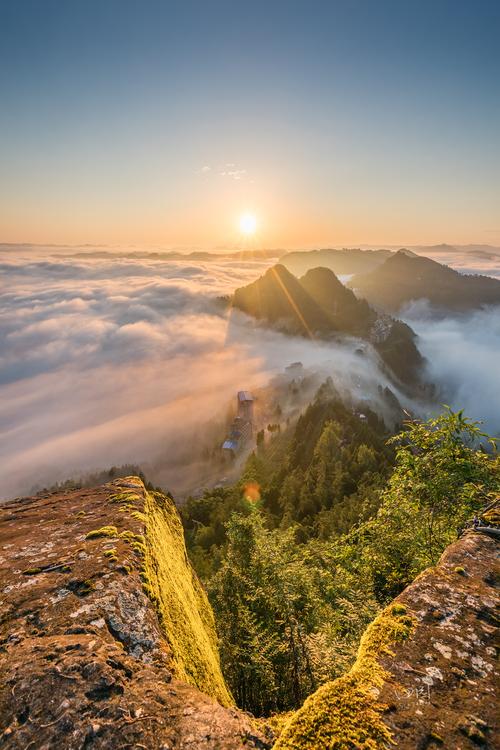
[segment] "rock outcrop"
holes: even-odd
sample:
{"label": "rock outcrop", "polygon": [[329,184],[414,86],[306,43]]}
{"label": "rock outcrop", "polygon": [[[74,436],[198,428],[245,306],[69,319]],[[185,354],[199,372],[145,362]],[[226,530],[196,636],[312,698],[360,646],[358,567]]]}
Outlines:
{"label": "rock outcrop", "polygon": [[[148,492],[140,480],[130,477],[96,488],[18,499],[0,507],[0,747],[19,750],[73,750],[142,748],[148,750],[232,750],[271,747],[270,739],[259,732],[253,720],[233,706],[220,669],[213,617],[206,595],[187,559],[179,517],[171,499],[160,493]],[[347,674],[322,686],[292,716],[277,718],[273,725],[282,728],[274,750],[380,750],[396,746],[402,750],[498,748],[495,641],[498,632],[498,538],[470,530],[446,550],[437,566],[424,572],[370,625],[361,642],[356,663]],[[498,527],[498,508],[488,513],[487,522]]]}
{"label": "rock outcrop", "polygon": [[428,748],[466,749],[480,747],[499,747],[497,702],[495,692],[498,682],[495,645],[498,646],[499,602],[495,587],[499,582],[498,541],[482,533],[470,531],[446,550],[437,566],[424,572],[370,625],[361,642],[356,663],[348,674],[319,688],[289,720],[275,746],[275,750],[305,750],[362,748],[368,750],[394,746],[403,750],[424,750]]}
{"label": "rock outcrop", "polygon": [[220,669],[212,611],[202,587],[188,562],[179,517],[171,499],[159,493],[147,492],[141,480],[131,477],[98,488],[19,499],[0,507],[0,746],[33,750],[92,748],[145,748],[149,750],[266,748],[268,744],[256,731],[249,717],[234,708]]}

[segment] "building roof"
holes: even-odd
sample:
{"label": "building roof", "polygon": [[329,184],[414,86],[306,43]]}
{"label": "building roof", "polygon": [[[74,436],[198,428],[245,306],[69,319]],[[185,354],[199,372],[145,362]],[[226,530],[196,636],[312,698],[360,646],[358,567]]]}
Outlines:
{"label": "building roof", "polygon": [[238,398],[239,402],[253,402],[253,398],[252,394],[248,391],[239,391],[238,394]]}
{"label": "building roof", "polygon": [[232,440],[226,440],[223,444],[222,448],[227,450],[231,450],[236,451],[238,447],[238,443]]}

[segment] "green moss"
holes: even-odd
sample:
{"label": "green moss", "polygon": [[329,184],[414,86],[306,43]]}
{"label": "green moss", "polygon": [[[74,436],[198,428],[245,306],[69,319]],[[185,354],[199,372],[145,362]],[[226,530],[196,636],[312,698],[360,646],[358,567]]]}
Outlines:
{"label": "green moss", "polygon": [[119,536],[123,539],[128,542],[133,542],[136,538],[136,534],[130,530],[126,530],[121,532]]}
{"label": "green moss", "polygon": [[85,538],[87,539],[91,539],[103,537],[115,537],[119,536],[116,526],[109,525],[111,526],[105,526],[88,532]]}
{"label": "green moss", "polygon": [[135,510],[130,515],[137,520],[141,521],[142,523],[146,523],[146,518],[145,514],[139,511]]}
{"label": "green moss", "polygon": [[497,505],[491,508],[482,515],[483,520],[489,525],[494,526],[500,525],[500,496],[497,500]]}
{"label": "green moss", "polygon": [[77,596],[83,597],[86,596],[95,590],[95,586],[92,580],[89,579],[85,580],[72,580],[67,583],[67,588]]}
{"label": "green moss", "polygon": [[[128,529],[119,533],[115,527],[104,527],[89,533],[86,538],[95,538],[101,536],[117,536],[129,544],[138,559],[137,567],[139,571],[143,590],[156,608],[161,626],[171,649],[176,676],[192,684],[224,705],[233,705],[233,700],[225,684],[220,667],[214,619],[207,597],[187,558],[182,527],[176,508],[171,498],[157,492],[147,493],[140,479],[128,476],[124,481],[137,486],[138,493],[126,491],[116,493],[109,498],[112,503],[121,503],[120,512],[132,511],[131,516],[145,525],[145,537]],[[114,561],[116,550],[109,550],[104,553],[110,561]],[[132,570],[130,566],[122,565],[117,569],[128,575]]]}
{"label": "green moss", "polygon": [[43,569],[39,568],[28,568],[23,571],[23,575],[36,575],[41,573]]}
{"label": "green moss", "polygon": [[392,610],[391,610],[393,615],[396,616],[402,615],[407,613],[407,607],[404,605],[400,603],[395,603],[397,604],[392,605]]}
{"label": "green moss", "polygon": [[380,658],[391,653],[391,644],[409,637],[414,625],[413,620],[403,605],[396,604],[390,606],[381,613],[368,628],[361,641],[356,661],[349,673],[320,687],[289,720],[273,750],[316,750],[320,748],[329,748],[337,750],[378,750],[391,744],[391,733],[382,719],[384,707],[377,702],[377,694],[388,675],[380,663]]}
{"label": "green moss", "polygon": [[143,558],[145,557],[146,553],[146,549],[145,545],[139,542],[132,542],[130,546],[131,546],[131,549],[135,552],[138,557]]}
{"label": "green moss", "polygon": [[107,557],[109,562],[114,563],[118,561],[117,550],[115,549],[108,549],[110,550],[105,550],[103,553],[105,557]]}
{"label": "green moss", "polygon": [[465,576],[467,575],[465,569],[461,566],[456,566],[453,572],[460,575]]}
{"label": "green moss", "polygon": [[112,495],[108,498],[110,502],[115,503],[127,503],[132,505],[133,501],[142,500],[142,498],[136,493],[132,491],[124,491]]}
{"label": "green moss", "polygon": [[460,725],[460,731],[466,736],[470,739],[476,744],[481,745],[486,744],[487,740],[486,735],[473,723],[467,725]]}
{"label": "green moss", "polygon": [[142,568],[143,588],[156,607],[161,625],[172,650],[176,676],[192,684],[224,705],[233,705],[233,700],[225,684],[220,665],[214,619],[206,594],[188,560],[181,523],[173,501],[166,496],[146,492],[144,510],[146,526],[146,540],[136,538],[131,546],[145,555]]}
{"label": "green moss", "polygon": [[76,515],[77,518],[85,517],[86,513],[84,510],[80,510]]}

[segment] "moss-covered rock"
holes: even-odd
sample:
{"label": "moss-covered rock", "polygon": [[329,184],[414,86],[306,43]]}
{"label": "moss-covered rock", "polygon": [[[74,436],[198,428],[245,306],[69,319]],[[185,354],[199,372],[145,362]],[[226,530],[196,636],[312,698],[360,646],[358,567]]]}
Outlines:
{"label": "moss-covered rock", "polygon": [[[3,554],[0,569],[0,735],[4,749],[49,748],[115,750],[119,748],[214,750],[262,750],[271,746],[267,738],[256,729],[250,718],[233,707],[221,707],[216,699],[227,704],[231,701],[220,672],[211,609],[185,554],[181,524],[173,503],[161,495],[149,495],[140,479],[129,477],[99,487],[15,500],[0,507],[0,548]],[[115,495],[132,496],[136,514],[120,512],[123,496],[115,502]]]}
{"label": "moss-covered rock", "polygon": [[171,647],[176,670],[179,677],[194,685],[224,705],[231,705],[233,700],[225,684],[220,665],[214,619],[207,596],[188,560],[181,523],[173,501],[161,493],[145,493],[145,552],[144,567],[146,590],[155,605],[167,639]]}
{"label": "moss-covered rock", "polygon": [[109,526],[104,526],[97,529],[93,529],[87,533],[85,538],[89,540],[104,537],[118,537],[118,531],[117,527],[112,525],[107,525]]}
{"label": "moss-covered rock", "polygon": [[495,646],[498,641],[498,598],[495,588],[499,568],[497,539],[470,530],[447,548],[436,566],[421,573],[369,627],[361,642],[356,662],[349,673],[323,686],[305,701],[304,705],[284,724],[274,750],[388,750],[391,746],[403,750],[412,750],[416,748],[493,746],[493,738],[498,735],[498,712],[494,699],[498,683]]}
{"label": "moss-covered rock", "polygon": [[377,617],[367,630],[360,644],[357,659],[349,673],[324,685],[305,701],[301,709],[291,716],[275,746],[275,750],[316,750],[322,748],[375,750],[391,742],[390,731],[382,719],[384,707],[376,700],[387,673],[380,662],[381,657],[391,653],[391,644],[409,638],[413,625],[412,617],[407,614],[407,608],[402,605],[391,605]]}

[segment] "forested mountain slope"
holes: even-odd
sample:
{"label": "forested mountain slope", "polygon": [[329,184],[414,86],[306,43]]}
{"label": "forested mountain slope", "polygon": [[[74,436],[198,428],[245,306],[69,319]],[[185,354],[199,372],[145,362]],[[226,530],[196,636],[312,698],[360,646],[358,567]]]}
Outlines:
{"label": "forested mountain slope", "polygon": [[[365,424],[339,404],[327,383],[293,434],[275,436],[279,453],[252,457],[239,484],[221,494],[209,494],[184,509],[190,551],[220,525],[224,536],[209,548],[214,567],[203,577],[213,609],[188,560],[178,514],[171,497],[146,487],[138,477],[121,478],[101,487],[50,493],[14,500],[0,508],[0,732],[4,748],[117,748],[237,750],[244,747],[310,750],[386,747],[393,739],[401,748],[495,746],[493,637],[499,620],[494,613],[497,539],[472,529],[456,542],[456,529],[487,504],[481,523],[498,525],[499,460],[494,451],[479,450],[480,427],[450,410],[426,423],[412,422],[385,447],[382,426],[372,414]],[[350,482],[359,488],[377,486],[376,497],[359,497],[356,520],[344,518],[346,532],[332,528],[324,533],[311,522],[323,502],[341,508]],[[295,513],[282,490],[291,467],[325,480],[310,514]],[[235,708],[233,702],[262,717],[259,721]],[[331,477],[324,474],[332,463],[338,466]],[[327,495],[332,482],[337,494]]]}

